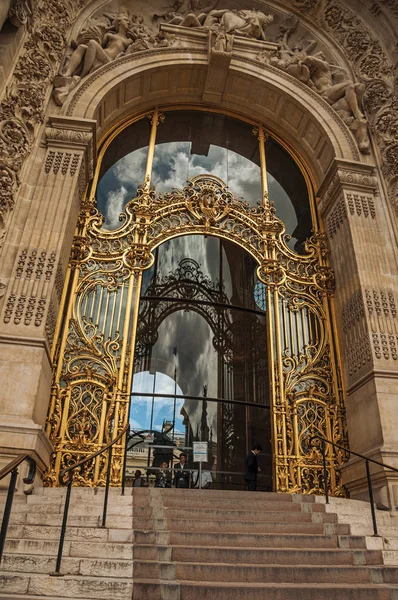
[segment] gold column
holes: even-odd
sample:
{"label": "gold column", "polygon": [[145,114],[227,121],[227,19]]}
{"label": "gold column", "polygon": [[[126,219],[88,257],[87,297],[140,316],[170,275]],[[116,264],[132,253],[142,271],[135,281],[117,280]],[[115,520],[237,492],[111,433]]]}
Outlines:
{"label": "gold column", "polygon": [[[123,341],[118,378],[118,391],[115,408],[115,423],[120,424],[114,428],[113,437],[117,436],[121,428],[128,424],[129,414],[130,393],[133,373],[134,354],[142,279],[142,273],[145,268],[149,268],[149,264],[142,265],[138,253],[142,254],[142,248],[146,246],[146,227],[138,226],[134,232],[134,242],[128,257],[128,263],[133,272],[130,277],[126,307],[126,316],[124,324]],[[144,188],[144,193],[142,197],[142,212],[139,208],[140,218],[140,223],[147,222],[149,218],[144,211],[148,201],[148,193],[151,187],[151,180],[158,124],[164,120],[164,116],[160,114],[157,106],[150,116],[151,128],[147,158]],[[119,422],[119,414],[122,402],[126,408],[123,419]],[[131,349],[128,366],[126,360],[128,345]],[[125,442],[125,437],[119,443],[124,454]],[[128,374],[126,383],[125,376],[126,369]]]}
{"label": "gold column", "polygon": [[257,129],[254,130],[258,137],[259,143],[260,165],[261,171],[262,184],[263,198],[263,203],[269,200],[268,185],[267,175],[266,158],[266,153],[265,144],[268,138],[268,135],[265,131],[262,125],[260,124]]}

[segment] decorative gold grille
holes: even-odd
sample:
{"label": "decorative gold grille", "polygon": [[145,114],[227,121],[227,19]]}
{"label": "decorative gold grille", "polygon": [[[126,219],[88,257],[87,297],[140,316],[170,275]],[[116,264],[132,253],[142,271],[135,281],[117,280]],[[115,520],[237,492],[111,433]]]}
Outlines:
{"label": "decorative gold grille", "polygon": [[[258,263],[258,277],[264,285],[261,295],[267,307],[269,368],[273,433],[274,477],[276,491],[319,493],[323,490],[322,458],[318,443],[310,438],[319,434],[339,444],[347,445],[343,393],[332,333],[331,298],[334,282],[327,260],[328,251],[324,234],[317,230],[305,244],[305,254],[297,255],[286,245],[285,228],[268,198],[265,156],[265,133],[261,125],[256,130],[259,140],[263,187],[263,202],[256,208],[235,197],[222,181],[215,176],[203,175],[192,178],[186,187],[163,194],[156,194],[150,183],[154,143],[159,116],[157,110],[152,116],[152,128],[145,182],[125,208],[122,225],[115,232],[101,229],[103,218],[96,209],[92,194],[83,205],[72,250],[67,283],[67,305],[58,324],[58,341],[54,348],[54,380],[47,429],[55,450],[50,468],[45,477],[46,485],[57,485],[58,471],[101,448],[127,424],[142,274],[153,262],[153,249],[172,237],[193,234],[216,236],[234,242],[251,254]],[[104,485],[107,459],[98,456],[94,465],[88,464],[85,472],[75,475],[77,485]],[[346,457],[330,449],[327,457],[331,494],[344,494],[338,469]],[[121,483],[124,447],[122,442],[113,449],[112,481],[115,486]]]}

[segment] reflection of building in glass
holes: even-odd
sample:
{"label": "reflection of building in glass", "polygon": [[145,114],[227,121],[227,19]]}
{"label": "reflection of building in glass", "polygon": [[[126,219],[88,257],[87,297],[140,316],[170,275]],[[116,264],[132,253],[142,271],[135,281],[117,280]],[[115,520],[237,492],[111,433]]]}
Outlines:
{"label": "reflection of building in glass", "polygon": [[[136,341],[135,362],[130,420],[136,420],[139,406],[145,401],[147,411],[146,421],[155,429],[160,426],[160,416],[173,413],[176,430],[185,436],[184,445],[191,448],[193,441],[207,441],[209,445],[209,468],[234,473],[242,472],[243,457],[257,436],[265,446],[270,444],[270,429],[269,412],[265,408],[269,398],[265,312],[256,304],[255,291],[257,283],[255,262],[237,247],[213,238],[191,237],[172,240],[157,250],[154,264],[146,278],[142,291]],[[227,475],[220,476],[220,483],[228,484],[238,479],[240,475]],[[140,393],[153,394],[144,400]],[[266,477],[271,478],[270,461]],[[257,410],[262,410],[261,419],[257,419]],[[258,336],[259,328],[264,330],[264,336]],[[199,263],[193,256],[204,262]]]}

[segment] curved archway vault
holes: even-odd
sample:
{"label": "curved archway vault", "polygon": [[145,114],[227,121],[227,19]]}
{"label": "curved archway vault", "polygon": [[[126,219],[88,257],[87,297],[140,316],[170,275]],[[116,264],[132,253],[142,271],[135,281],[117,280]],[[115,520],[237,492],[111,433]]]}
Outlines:
{"label": "curved archway vault", "polygon": [[162,52],[149,50],[138,57],[127,56],[114,63],[106,65],[87,77],[72,93],[63,107],[62,112],[67,118],[96,120],[98,139],[103,138],[126,117],[162,104],[216,106],[267,124],[267,128],[291,145],[306,162],[313,177],[316,189],[320,186],[334,159],[361,161],[360,154],[353,135],[334,110],[316,93],[289,75],[270,65],[260,63],[252,56],[234,55],[221,76],[218,67],[211,66],[204,43],[203,49],[191,48],[170,49]]}

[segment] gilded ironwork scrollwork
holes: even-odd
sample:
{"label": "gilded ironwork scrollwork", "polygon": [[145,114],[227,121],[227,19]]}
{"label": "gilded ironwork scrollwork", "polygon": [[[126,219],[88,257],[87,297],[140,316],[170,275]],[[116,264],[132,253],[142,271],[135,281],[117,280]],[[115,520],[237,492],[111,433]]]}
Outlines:
{"label": "gilded ironwork scrollwork", "polygon": [[[157,195],[148,178],[120,216],[120,227],[112,232],[102,228],[103,219],[93,205],[83,207],[70,262],[71,293],[63,331],[60,335],[47,431],[55,446],[53,462],[45,480],[48,485],[55,485],[59,470],[97,450],[128,422],[128,403],[137,326],[145,346],[155,343],[158,323],[157,314],[167,314],[167,300],[158,301],[155,316],[144,308],[138,314],[142,272],[152,264],[154,248],[172,237],[194,234],[213,235],[237,243],[258,261],[258,276],[264,286],[263,294],[269,320],[269,376],[271,393],[275,463],[275,486],[278,491],[317,493],[323,492],[322,460],[318,445],[310,439],[317,433],[342,445],[347,444],[341,381],[331,331],[330,299],[334,283],[328,260],[325,236],[317,231],[305,244],[305,254],[298,255],[288,247],[285,229],[266,193],[257,208],[234,196],[221,179],[210,175],[200,175],[191,179],[185,187]],[[189,288],[188,292],[211,303],[220,292],[200,280],[199,268],[190,262],[179,265],[180,269],[191,270],[182,279],[174,273],[165,281],[154,282],[172,297],[179,284]],[[98,457],[97,462],[75,477],[78,485],[103,485],[107,459]],[[332,494],[344,494],[338,469],[346,457],[331,450],[327,458]],[[112,469],[112,481],[116,486],[121,480],[123,444],[115,447]],[[137,344],[136,360],[145,355],[145,348]],[[212,322],[211,309],[206,303],[205,318]],[[228,323],[223,323],[223,331],[228,330]]]}

